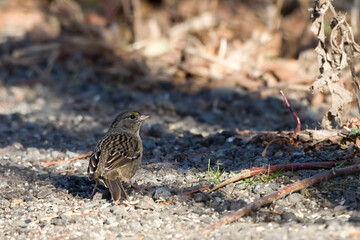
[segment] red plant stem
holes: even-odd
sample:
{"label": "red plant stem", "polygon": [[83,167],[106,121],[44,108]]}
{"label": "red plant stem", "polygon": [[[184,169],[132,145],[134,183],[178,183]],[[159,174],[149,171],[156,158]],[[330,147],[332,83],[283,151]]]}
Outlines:
{"label": "red plant stem", "polygon": [[328,161],[324,162],[320,162],[302,163],[296,163],[284,164],[274,165],[266,167],[267,166],[253,168],[249,169],[243,170],[237,175],[233,177],[228,179],[212,188],[209,192],[212,192],[224,186],[242,179],[258,175],[258,174],[265,173],[270,174],[276,171],[287,171],[310,170],[315,170],[324,168],[328,168],[335,167],[340,162],[332,161]]}
{"label": "red plant stem", "polygon": [[278,199],[291,193],[308,187],[312,185],[335,177],[349,175],[356,173],[360,173],[360,164],[356,164],[348,167],[342,168],[334,168],[329,171],[323,172],[315,175],[311,177],[284,187],[277,191],[271,194],[258,199],[248,204],[244,207],[235,212],[228,216],[216,222],[212,225],[205,229],[202,233],[207,234],[211,232],[215,229],[232,222],[249,213],[254,210],[255,210],[264,205],[269,204],[274,202]]}
{"label": "red plant stem", "polygon": [[262,151],[262,156],[265,157],[268,149],[272,143],[281,141],[285,141],[289,142],[291,141],[287,138],[283,138],[284,137],[280,138],[276,138],[271,140],[266,146],[263,152]]}
{"label": "red plant stem", "polygon": [[295,130],[295,132],[300,132],[301,130],[301,123],[300,119],[293,109],[292,108],[289,103],[283,91],[281,89],[280,92],[284,100],[286,105],[290,110],[291,112],[294,116],[297,121],[297,126]]}

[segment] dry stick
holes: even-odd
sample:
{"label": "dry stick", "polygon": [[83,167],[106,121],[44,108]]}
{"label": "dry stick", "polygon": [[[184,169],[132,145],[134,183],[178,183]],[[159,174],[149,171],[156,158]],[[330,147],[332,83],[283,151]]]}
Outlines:
{"label": "dry stick", "polygon": [[51,162],[45,163],[43,163],[43,167],[47,167],[53,165],[61,163],[66,163],[77,160],[91,156],[92,152],[89,152],[89,153],[77,156],[78,157],[71,158],[66,160],[58,161]]}
{"label": "dry stick", "polygon": [[202,188],[196,189],[192,191],[187,192],[180,195],[180,197],[182,197],[190,195],[194,193],[196,193],[200,191],[209,190],[209,187],[204,187]]}
{"label": "dry stick", "polygon": [[300,118],[298,116],[292,108],[289,103],[283,91],[281,89],[280,91],[281,95],[282,95],[286,105],[290,110],[293,115],[297,121],[297,126],[294,132],[295,137],[296,135],[296,133],[300,132],[301,126]]}
{"label": "dry stick", "polygon": [[287,171],[310,170],[315,170],[324,168],[328,168],[337,166],[338,162],[334,161],[327,161],[325,162],[321,162],[301,163],[297,163],[283,164],[266,166],[254,168],[243,170],[237,175],[228,179],[221,183],[217,185],[209,191],[209,193],[214,191],[218,189],[231,183],[237,182],[237,181],[264,173],[270,173],[268,174],[278,171]]}
{"label": "dry stick", "polygon": [[262,151],[262,156],[265,157],[266,155],[266,153],[270,145],[275,142],[284,141],[290,142],[291,141],[287,138],[282,137],[280,138],[276,138],[271,140],[266,146],[263,152]]}
{"label": "dry stick", "polygon": [[[280,92],[283,98],[286,105],[289,109],[297,121],[297,126],[294,131],[292,137],[295,139],[297,135],[301,130],[301,123],[300,119],[293,109],[292,108],[287,99],[283,91],[281,89]],[[272,143],[278,141],[286,141],[290,142],[290,140],[286,138],[277,138],[279,139],[275,139],[269,142],[265,148],[262,154],[263,157],[267,156],[266,155],[267,150]]]}
{"label": "dry stick", "polygon": [[204,234],[208,234],[214,230],[214,229],[219,228],[224,225],[230,223],[247,214],[254,210],[255,210],[264,205],[272,203],[278,199],[293,192],[306,188],[312,185],[335,177],[349,175],[357,173],[360,173],[360,163],[355,165],[343,168],[333,168],[332,170],[321,173],[314,176],[292,184],[282,188],[278,191],[264,197],[258,199],[248,204],[244,207],[240,209],[232,214],[216,222],[212,225],[205,229],[202,233]]}

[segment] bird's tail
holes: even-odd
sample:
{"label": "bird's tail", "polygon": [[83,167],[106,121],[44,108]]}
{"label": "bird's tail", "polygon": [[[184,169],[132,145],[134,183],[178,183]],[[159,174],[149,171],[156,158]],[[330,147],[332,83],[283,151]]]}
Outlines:
{"label": "bird's tail", "polygon": [[124,188],[120,179],[110,180],[104,179],[104,182],[109,189],[111,194],[112,198],[113,201],[126,200],[128,199],[128,196]]}

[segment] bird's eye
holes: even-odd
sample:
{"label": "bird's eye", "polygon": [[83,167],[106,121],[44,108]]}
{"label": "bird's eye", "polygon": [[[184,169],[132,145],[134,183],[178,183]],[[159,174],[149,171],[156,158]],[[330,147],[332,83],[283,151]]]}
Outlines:
{"label": "bird's eye", "polygon": [[132,119],[135,119],[135,115],[130,115],[131,120]]}

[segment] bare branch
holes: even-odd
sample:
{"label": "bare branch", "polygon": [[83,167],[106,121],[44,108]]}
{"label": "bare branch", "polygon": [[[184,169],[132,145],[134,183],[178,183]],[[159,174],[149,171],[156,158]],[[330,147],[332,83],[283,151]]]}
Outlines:
{"label": "bare branch", "polygon": [[357,173],[360,173],[360,164],[355,165],[343,168],[334,168],[329,171],[318,174],[314,176],[292,184],[285,187],[271,194],[264,197],[258,199],[235,212],[228,216],[216,222],[201,232],[205,235],[208,234],[214,230],[214,229],[222,227],[222,226],[235,221],[241,217],[249,213],[254,210],[256,210],[262,206],[275,202],[276,200],[294,192],[308,187],[314,184],[336,177],[349,175]]}

